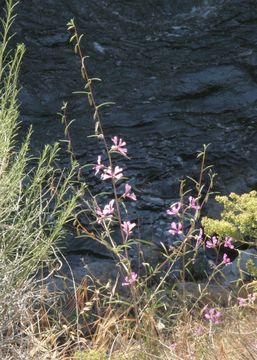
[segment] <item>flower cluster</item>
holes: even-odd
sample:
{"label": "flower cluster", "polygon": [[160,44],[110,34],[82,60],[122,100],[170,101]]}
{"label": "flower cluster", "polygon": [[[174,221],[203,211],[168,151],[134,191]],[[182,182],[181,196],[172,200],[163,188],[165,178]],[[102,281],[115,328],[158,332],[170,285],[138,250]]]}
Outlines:
{"label": "flower cluster", "polygon": [[[209,248],[215,248],[222,244],[222,241],[217,238],[216,236],[212,236],[209,240],[206,241],[206,247]],[[233,240],[233,238],[231,237],[226,236],[223,243],[224,247],[232,249],[234,249]]]}
{"label": "flower cluster", "polygon": [[[95,175],[100,174],[100,178],[105,181],[110,179],[116,182],[123,178],[123,169],[117,165],[113,168],[112,166],[106,166],[102,163],[102,159],[101,155],[98,155],[97,160],[97,164],[93,168],[95,171]],[[97,216],[97,222],[100,224],[107,220],[112,220],[115,212],[114,207],[115,200],[111,200],[103,209],[96,207],[95,212]],[[117,152],[124,156],[127,156],[126,142],[116,136],[115,135],[112,139],[113,144],[108,152]],[[133,201],[137,200],[135,193],[131,191],[131,187],[127,182],[125,185],[124,193],[122,194],[120,199],[129,199]],[[130,221],[124,221],[121,226],[123,231],[127,237],[132,234],[132,229],[137,225],[134,223],[130,223]]]}
{"label": "flower cluster", "polygon": [[[113,219],[115,215],[115,211],[114,204],[118,207],[120,202],[128,199],[134,201],[138,200],[134,192],[132,192],[132,187],[127,183],[125,183],[124,193],[118,198],[117,198],[115,190],[115,199],[112,199],[109,203],[105,205],[102,210],[98,205],[95,209],[95,212],[98,224],[105,225],[107,220],[109,222],[108,226]],[[123,178],[123,169],[117,165],[113,166],[111,161],[109,162],[109,166],[105,166],[102,162],[101,155],[98,155],[96,164],[93,168],[95,171],[95,175],[100,175],[101,180],[105,181],[107,180],[111,180],[115,189],[115,183]],[[116,136],[112,137],[112,144],[109,150],[107,149],[109,154],[115,152],[127,157],[127,153],[126,142]],[[117,207],[117,213],[123,237],[125,243],[127,241],[129,236],[133,234],[133,230],[136,226],[136,223],[128,221],[122,221],[120,213]],[[125,278],[125,280],[122,284],[122,286],[129,286],[137,281],[137,274],[131,271]]]}
{"label": "flower cluster", "polygon": [[205,319],[209,320],[211,323],[216,324],[216,325],[221,323],[221,321],[220,319],[222,315],[220,311],[214,308],[209,308],[211,309],[206,308],[204,314]]}
{"label": "flower cluster", "polygon": [[[216,236],[212,236],[209,240],[206,241],[206,247],[210,249],[212,249],[217,248],[222,242],[225,248],[234,249],[233,238],[231,237],[226,236],[224,240],[224,242],[220,241]],[[227,266],[228,265],[232,264],[231,260],[225,252],[223,255],[223,259],[222,263]]]}
{"label": "flower cluster", "polygon": [[[171,204],[169,208],[166,211],[167,215],[181,217],[181,215],[184,210],[183,211],[183,206],[186,207],[180,202],[176,202],[172,204]],[[183,226],[181,222],[177,222],[173,221],[170,225],[169,233],[174,236],[175,235],[179,235],[183,234]],[[199,204],[198,199],[191,196],[189,196],[188,200],[188,204],[186,208],[187,209],[193,209],[197,211],[201,209],[201,207]],[[197,239],[198,243],[200,241],[200,237],[202,237],[202,232],[200,232]]]}
{"label": "flower cluster", "polygon": [[245,307],[250,305],[254,305],[255,302],[257,298],[257,296],[254,292],[253,294],[248,294],[247,298],[238,297],[237,299],[238,301],[238,305],[241,307]]}

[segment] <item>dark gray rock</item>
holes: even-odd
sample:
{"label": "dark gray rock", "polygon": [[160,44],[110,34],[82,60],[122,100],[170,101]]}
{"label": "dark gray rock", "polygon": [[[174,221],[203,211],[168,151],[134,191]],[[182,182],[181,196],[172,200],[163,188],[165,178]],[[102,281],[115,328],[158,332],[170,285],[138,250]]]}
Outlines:
{"label": "dark gray rock", "polygon": [[242,282],[248,281],[252,279],[252,277],[248,269],[247,265],[248,261],[252,261],[255,268],[257,268],[257,250],[253,249],[249,249],[244,251],[243,250],[239,251],[238,257],[229,265],[223,267],[217,277],[221,281],[222,285],[226,286],[242,284]]}
{"label": "dark gray rock", "polygon": [[[53,272],[52,276],[48,277],[45,272],[43,282],[47,287],[48,291],[51,293],[58,292],[62,293],[73,292],[75,286],[77,287],[81,285],[86,281],[89,286],[92,286],[98,284],[98,286],[104,286],[109,282],[113,285],[116,281],[120,290],[122,289],[121,284],[124,280],[120,269],[114,260],[101,258],[87,255],[69,255],[65,257],[60,257],[61,263],[57,270]],[[39,274],[37,278],[41,278]],[[50,270],[44,270],[47,272]]]}
{"label": "dark gray rock", "polygon": [[[241,193],[257,188],[256,148],[257,134],[257,24],[256,1],[251,0],[175,1],[162,0],[149,2],[98,0],[92,1],[70,0],[22,0],[17,8],[18,14],[15,26],[17,40],[26,43],[27,51],[22,68],[21,115],[23,136],[30,123],[34,128],[34,132],[31,151],[35,154],[47,143],[63,138],[63,128],[56,114],[64,101],[69,101],[69,119],[76,118],[71,130],[75,151],[81,164],[94,163],[101,150],[96,141],[86,137],[93,133],[93,123],[87,103],[83,97],[72,95],[72,91],[80,90],[84,87],[80,75],[79,63],[69,43],[65,24],[74,17],[80,33],[86,33],[82,45],[85,49],[90,76],[99,76],[104,80],[95,89],[97,102],[114,101],[116,105],[103,111],[103,123],[107,137],[120,134],[127,142],[131,161],[120,161],[127,176],[132,177],[139,200],[137,209],[133,208],[133,217],[140,224],[140,237],[158,242],[167,240],[168,223],[164,210],[178,195],[178,180],[187,175],[197,178],[199,169],[195,156],[203,143],[211,143],[208,159],[219,175],[216,190],[225,193],[233,191]],[[97,250],[95,242],[79,240],[69,242],[68,250],[75,251]],[[102,189],[89,168],[85,168],[83,175],[95,193]],[[218,212],[211,205],[206,212],[212,215]],[[64,166],[68,163],[67,157],[63,156],[60,161]],[[0,9],[4,2],[0,0]]]}

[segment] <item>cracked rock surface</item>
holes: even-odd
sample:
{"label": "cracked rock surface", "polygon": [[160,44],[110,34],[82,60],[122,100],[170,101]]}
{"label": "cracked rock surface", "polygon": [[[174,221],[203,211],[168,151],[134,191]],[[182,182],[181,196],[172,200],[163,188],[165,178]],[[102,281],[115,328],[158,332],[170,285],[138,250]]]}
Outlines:
{"label": "cracked rock surface", "polygon": [[[27,50],[22,68],[21,85],[21,132],[23,136],[29,125],[33,124],[34,132],[31,151],[36,155],[44,145],[63,138],[63,128],[57,115],[64,100],[69,102],[69,119],[76,118],[71,131],[76,154],[81,164],[94,163],[101,150],[94,138],[88,138],[93,132],[93,120],[85,98],[71,93],[83,88],[78,61],[70,45],[66,24],[71,18],[75,18],[80,33],[86,34],[81,44],[90,57],[87,61],[90,75],[102,78],[102,82],[95,86],[97,102],[114,101],[115,105],[103,111],[103,124],[109,139],[116,134],[126,140],[131,161],[117,159],[136,189],[139,200],[137,206],[131,209],[131,219],[140,223],[140,235],[145,239],[158,242],[167,239],[168,221],[165,210],[178,196],[179,179],[186,176],[197,177],[198,173],[197,151],[201,149],[203,143],[211,144],[208,155],[208,163],[213,164],[218,175],[216,190],[224,194],[234,191],[240,193],[257,188],[256,146],[257,136],[257,22],[256,1],[246,0],[209,1],[193,0],[170,1],[98,0],[91,1],[71,0],[22,0],[17,8],[18,16],[15,23],[16,39],[25,43]],[[74,238],[68,242],[68,250],[74,252],[92,251],[104,253],[104,249],[99,249],[92,242]],[[89,168],[85,168],[83,175],[95,193],[102,187]],[[215,208],[211,206],[206,210],[209,214],[215,214]],[[61,161],[65,166],[68,160],[64,155]],[[0,10],[5,1],[0,0]]]}

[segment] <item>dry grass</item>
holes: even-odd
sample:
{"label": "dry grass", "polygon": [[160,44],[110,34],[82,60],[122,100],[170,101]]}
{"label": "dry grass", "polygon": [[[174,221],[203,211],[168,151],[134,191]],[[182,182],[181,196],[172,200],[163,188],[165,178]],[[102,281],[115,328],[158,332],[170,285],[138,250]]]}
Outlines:
{"label": "dry grass", "polygon": [[[232,360],[257,359],[257,306],[253,305],[245,307],[234,306],[219,308],[222,314],[221,324],[214,324],[204,318],[204,311],[202,307],[192,309],[191,299],[187,302],[176,302],[176,306],[171,303],[161,310],[153,306],[149,306],[140,317],[139,322],[130,306],[114,304],[106,304],[106,294],[101,295],[98,291],[97,296],[91,296],[91,307],[88,302],[83,306],[89,308],[88,313],[73,322],[62,314],[57,302],[52,306],[56,306],[55,312],[51,311],[41,304],[37,311],[26,311],[26,321],[23,320],[19,337],[12,336],[12,345],[5,355],[1,349],[1,359],[8,359],[83,360],[105,360],[109,359],[118,360],[144,360],[161,359],[170,360],[174,359],[211,360],[225,359]],[[89,315],[96,303],[101,310],[93,323]],[[81,308],[82,302],[80,297],[78,307]],[[143,309],[143,303],[140,303],[138,309]]]}

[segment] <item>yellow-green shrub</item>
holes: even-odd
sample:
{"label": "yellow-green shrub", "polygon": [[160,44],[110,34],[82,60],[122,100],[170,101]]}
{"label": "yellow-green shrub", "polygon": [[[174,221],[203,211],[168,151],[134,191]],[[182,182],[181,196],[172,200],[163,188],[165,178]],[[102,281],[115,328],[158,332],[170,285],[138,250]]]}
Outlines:
{"label": "yellow-green shrub", "polygon": [[221,213],[221,218],[220,220],[204,217],[202,221],[206,234],[209,235],[217,234],[221,237],[230,236],[237,240],[242,242],[257,239],[257,191],[251,191],[251,192],[240,195],[232,193],[228,196],[216,196],[215,200],[224,206],[224,209]]}

